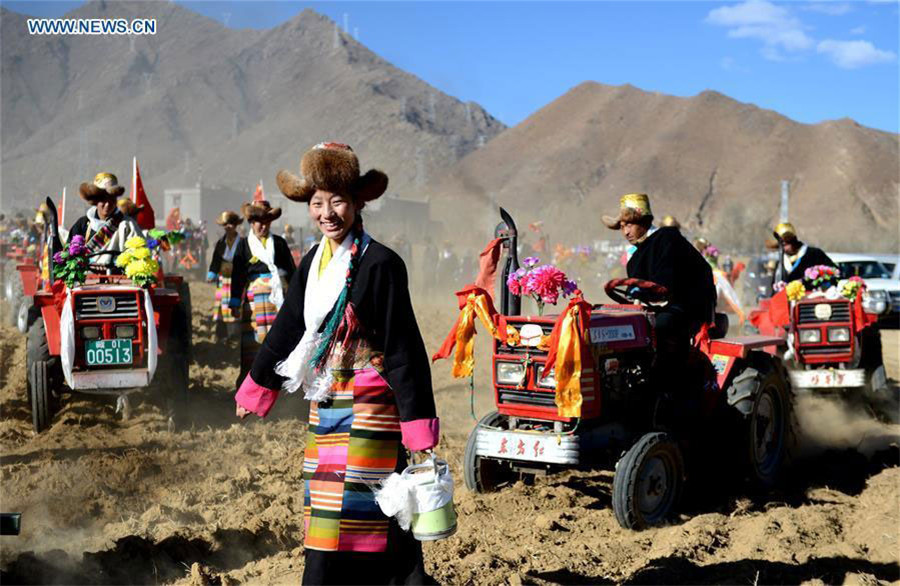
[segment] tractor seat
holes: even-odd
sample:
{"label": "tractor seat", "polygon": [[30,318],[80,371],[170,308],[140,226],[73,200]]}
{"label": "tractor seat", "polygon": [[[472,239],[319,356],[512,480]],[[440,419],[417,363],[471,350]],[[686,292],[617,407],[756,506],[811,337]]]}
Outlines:
{"label": "tractor seat", "polygon": [[714,325],[709,330],[709,335],[711,340],[721,339],[726,337],[729,329],[729,320],[726,314],[717,312],[715,315]]}

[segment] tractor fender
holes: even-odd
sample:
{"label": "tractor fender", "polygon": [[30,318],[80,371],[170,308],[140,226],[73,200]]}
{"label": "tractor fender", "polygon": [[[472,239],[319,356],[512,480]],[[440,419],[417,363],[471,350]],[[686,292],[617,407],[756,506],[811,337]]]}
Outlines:
{"label": "tractor fender", "polygon": [[49,351],[51,355],[56,356],[60,355],[60,317],[54,305],[43,305],[40,309],[45,325]]}

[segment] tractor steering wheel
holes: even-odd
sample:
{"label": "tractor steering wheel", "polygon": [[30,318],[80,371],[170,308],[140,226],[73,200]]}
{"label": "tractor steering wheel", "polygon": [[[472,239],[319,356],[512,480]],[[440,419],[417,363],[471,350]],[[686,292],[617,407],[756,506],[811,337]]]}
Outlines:
{"label": "tractor steering wheel", "polygon": [[670,295],[669,291],[665,286],[649,281],[631,278],[613,279],[605,284],[605,293],[612,299],[618,303],[630,305],[640,303],[652,306],[663,305],[669,301]]}

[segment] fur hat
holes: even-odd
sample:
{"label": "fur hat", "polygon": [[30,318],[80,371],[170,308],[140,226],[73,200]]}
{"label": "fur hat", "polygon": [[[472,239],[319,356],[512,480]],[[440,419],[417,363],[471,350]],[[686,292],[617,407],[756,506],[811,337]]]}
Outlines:
{"label": "fur hat", "polygon": [[216,219],[216,223],[221,226],[228,224],[235,226],[235,227],[243,223],[244,219],[239,216],[235,211],[227,210],[222,212],[218,218]]}
{"label": "fur hat", "polygon": [[602,220],[607,227],[611,229],[616,230],[620,228],[622,223],[632,223],[644,220],[652,220],[653,216],[650,207],[649,198],[647,194],[639,193],[632,193],[621,196],[620,203],[620,211],[618,217],[612,217],[606,215],[602,216]]}
{"label": "fur hat", "polygon": [[124,193],[125,188],[119,185],[116,176],[110,173],[105,173],[101,172],[96,175],[92,184],[84,183],[80,185],[79,192],[82,198],[93,205],[101,201],[111,198],[116,198]]}
{"label": "fur hat", "polygon": [[242,203],[241,209],[243,216],[250,222],[256,221],[265,222],[271,222],[279,218],[282,212],[281,208],[272,208],[271,204],[265,200],[260,201]]}
{"label": "fur hat", "polygon": [[124,215],[133,217],[145,206],[139,206],[129,198],[122,198],[117,201],[117,207]]}
{"label": "fur hat", "polygon": [[380,170],[372,169],[361,176],[359,162],[357,156],[349,146],[341,143],[327,142],[315,145],[302,156],[300,163],[300,176],[285,170],[279,171],[276,178],[279,188],[285,196],[294,201],[309,202],[314,193],[319,190],[346,195],[363,202],[375,200],[387,190],[388,176]]}

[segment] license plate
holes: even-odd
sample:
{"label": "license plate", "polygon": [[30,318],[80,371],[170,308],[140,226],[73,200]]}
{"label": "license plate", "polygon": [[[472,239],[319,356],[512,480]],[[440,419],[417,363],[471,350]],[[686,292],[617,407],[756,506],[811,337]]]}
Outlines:
{"label": "license plate", "polygon": [[632,325],[621,325],[617,326],[595,327],[590,329],[590,334],[591,342],[596,344],[599,343],[634,340],[635,338],[635,332]]}
{"label": "license plate", "polygon": [[114,339],[112,340],[92,340],[86,341],[85,359],[88,366],[99,366],[112,365],[131,364],[133,360],[132,340],[128,339]]}
{"label": "license plate", "polygon": [[547,453],[547,447],[546,443],[548,439],[544,437],[524,438],[516,434],[497,434],[492,437],[488,449],[491,455],[501,457],[530,460],[538,460]]}
{"label": "license plate", "polygon": [[823,370],[803,371],[793,371],[790,373],[792,385],[798,388],[848,388],[864,386],[865,382],[865,371],[860,369],[850,370]]}

